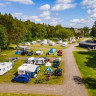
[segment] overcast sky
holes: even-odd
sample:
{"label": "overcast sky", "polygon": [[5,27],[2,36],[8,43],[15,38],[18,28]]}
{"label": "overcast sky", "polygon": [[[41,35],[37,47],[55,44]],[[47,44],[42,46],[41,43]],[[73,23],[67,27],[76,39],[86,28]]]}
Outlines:
{"label": "overcast sky", "polygon": [[80,28],[85,26],[92,27],[93,24],[96,19],[96,0],[0,0],[0,11],[2,14],[6,13],[10,13],[15,17],[24,21],[28,20],[28,19],[36,23],[44,23],[52,25],[56,26],[54,25],[60,24],[65,27],[71,27]]}

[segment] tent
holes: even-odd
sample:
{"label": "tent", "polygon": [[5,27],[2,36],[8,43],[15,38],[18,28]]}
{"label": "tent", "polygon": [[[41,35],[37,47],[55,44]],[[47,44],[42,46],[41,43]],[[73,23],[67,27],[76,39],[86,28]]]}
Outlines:
{"label": "tent", "polygon": [[45,59],[42,57],[41,57],[37,59],[35,64],[40,65],[44,65],[45,63]]}
{"label": "tent", "polygon": [[53,53],[54,53],[55,49],[53,48],[52,47],[50,51],[48,52]]}
{"label": "tent", "polygon": [[51,66],[51,64],[52,63],[48,62],[44,65],[47,66]]}
{"label": "tent", "polygon": [[21,54],[22,52],[23,51],[20,50],[16,51],[15,55],[16,54]]}
{"label": "tent", "polygon": [[52,74],[52,70],[49,66],[46,70],[46,71],[50,71]]}
{"label": "tent", "polygon": [[54,52],[53,56],[57,56],[57,52]]}

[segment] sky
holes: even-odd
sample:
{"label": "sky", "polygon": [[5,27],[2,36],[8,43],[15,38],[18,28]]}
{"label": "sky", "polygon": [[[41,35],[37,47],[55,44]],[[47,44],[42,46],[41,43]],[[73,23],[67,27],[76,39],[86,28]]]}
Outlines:
{"label": "sky", "polygon": [[31,20],[32,22],[39,23],[44,23],[49,24],[55,26],[58,24],[60,24],[64,27],[69,27],[80,28],[84,28],[82,27],[86,26],[91,28],[93,26],[94,22],[96,19],[96,0],[0,0],[0,12],[3,14],[7,13],[7,14],[11,13],[14,18],[16,17],[17,18],[23,20],[21,21]]}

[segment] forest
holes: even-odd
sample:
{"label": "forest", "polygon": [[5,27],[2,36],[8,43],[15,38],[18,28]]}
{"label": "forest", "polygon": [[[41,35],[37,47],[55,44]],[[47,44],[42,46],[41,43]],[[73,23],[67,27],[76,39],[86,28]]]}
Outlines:
{"label": "forest", "polygon": [[48,23],[48,25],[43,23],[43,24],[38,23],[37,25],[36,23],[29,20],[25,21],[19,20],[16,18],[12,18],[14,17],[10,14],[1,14],[0,12],[0,44],[1,48],[9,49],[8,48],[8,47],[10,44],[14,44],[18,45],[21,42],[27,41],[31,42],[33,40],[48,38],[50,39],[53,38],[59,38],[65,40],[63,39],[69,38],[75,36],[81,36],[81,35],[83,36],[84,34],[82,29],[81,28],[81,33],[79,32],[80,33],[75,33],[74,28],[69,28],[63,27],[59,24],[55,26],[49,25]]}

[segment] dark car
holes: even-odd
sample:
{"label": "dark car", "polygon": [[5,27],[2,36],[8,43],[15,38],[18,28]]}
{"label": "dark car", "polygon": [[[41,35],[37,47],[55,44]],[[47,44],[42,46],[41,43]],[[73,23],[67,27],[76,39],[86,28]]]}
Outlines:
{"label": "dark car", "polygon": [[60,62],[58,61],[53,61],[53,67],[58,68],[60,64]]}
{"label": "dark car", "polygon": [[63,69],[59,68],[55,70],[55,75],[57,76],[61,76],[62,74],[62,70]]}
{"label": "dark car", "polygon": [[62,56],[62,50],[59,50],[58,52],[58,56]]}
{"label": "dark car", "polygon": [[33,55],[33,51],[29,52],[27,56],[29,56]]}
{"label": "dark car", "polygon": [[28,83],[30,80],[30,76],[28,75],[19,75],[15,76],[12,80],[14,82],[19,82]]}
{"label": "dark car", "polygon": [[19,59],[17,57],[13,57],[12,60],[13,61],[15,62]]}
{"label": "dark car", "polygon": [[22,51],[21,55],[29,54],[28,53],[28,51],[24,50],[26,51]]}

